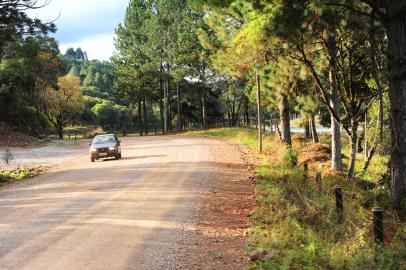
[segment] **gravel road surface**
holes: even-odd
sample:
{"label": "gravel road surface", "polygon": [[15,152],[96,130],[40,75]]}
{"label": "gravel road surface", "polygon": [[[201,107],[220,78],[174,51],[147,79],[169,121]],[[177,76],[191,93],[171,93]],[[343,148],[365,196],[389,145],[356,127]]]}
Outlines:
{"label": "gravel road surface", "polygon": [[[0,164],[0,168],[4,167],[6,168],[14,168],[19,166],[24,167],[51,167],[76,159],[81,155],[88,155],[88,145],[92,140],[82,140],[60,141],[56,140],[45,145],[26,147],[9,147],[13,157],[9,165],[6,167],[5,164]],[[3,146],[0,149],[0,155],[4,154],[7,148]]]}
{"label": "gravel road surface", "polygon": [[4,187],[0,191],[0,269],[162,269],[193,269],[179,262],[178,258],[188,241],[188,236],[195,226],[193,219],[189,218],[198,203],[199,194],[207,193],[206,186],[211,181],[215,181],[219,170],[213,161],[211,148],[226,144],[218,141],[178,136],[136,137],[122,139],[123,159],[118,161],[113,160],[91,163],[87,154],[87,145],[84,150],[72,150],[69,157],[77,157],[40,176],[20,183]]}

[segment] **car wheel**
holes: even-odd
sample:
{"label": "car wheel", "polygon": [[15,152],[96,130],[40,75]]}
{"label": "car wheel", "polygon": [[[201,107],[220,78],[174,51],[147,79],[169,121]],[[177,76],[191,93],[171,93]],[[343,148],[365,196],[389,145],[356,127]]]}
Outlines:
{"label": "car wheel", "polygon": [[91,162],[95,162],[95,160],[92,156],[91,158]]}
{"label": "car wheel", "polygon": [[123,158],[122,157],[121,152],[119,155],[119,159]]}
{"label": "car wheel", "polygon": [[117,154],[115,157],[116,161],[117,160],[119,159],[119,155]]}

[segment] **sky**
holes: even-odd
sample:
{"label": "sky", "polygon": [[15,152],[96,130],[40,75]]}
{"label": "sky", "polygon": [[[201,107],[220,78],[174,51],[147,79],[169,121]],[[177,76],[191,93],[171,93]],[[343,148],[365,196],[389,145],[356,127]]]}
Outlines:
{"label": "sky", "polygon": [[114,42],[115,30],[118,24],[123,22],[126,10],[129,0],[47,0],[51,2],[43,8],[27,12],[31,18],[39,18],[45,22],[54,21],[57,26],[58,30],[56,34],[52,34],[59,42],[60,46],[60,50],[63,54],[70,47],[76,48],[80,47],[87,52],[89,59],[107,60],[112,56],[114,49]]}

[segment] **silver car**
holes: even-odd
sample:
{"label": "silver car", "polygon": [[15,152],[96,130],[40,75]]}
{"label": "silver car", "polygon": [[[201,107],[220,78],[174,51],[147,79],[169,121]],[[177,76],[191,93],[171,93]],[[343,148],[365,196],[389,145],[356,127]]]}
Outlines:
{"label": "silver car", "polygon": [[91,142],[90,152],[90,156],[91,162],[93,162],[101,158],[106,158],[113,157],[116,159],[120,159],[121,157],[121,147],[120,145],[121,141],[113,134],[107,134],[105,135],[101,135],[95,136],[92,143]]}

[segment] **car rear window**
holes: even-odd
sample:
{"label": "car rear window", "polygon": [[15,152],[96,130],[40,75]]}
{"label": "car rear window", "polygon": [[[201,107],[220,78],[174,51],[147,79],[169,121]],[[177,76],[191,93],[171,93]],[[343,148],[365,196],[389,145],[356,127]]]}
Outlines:
{"label": "car rear window", "polygon": [[100,144],[111,143],[115,143],[116,141],[114,137],[112,136],[98,136],[100,137],[95,137],[93,141],[93,144]]}

